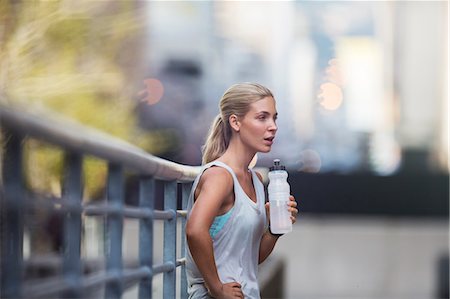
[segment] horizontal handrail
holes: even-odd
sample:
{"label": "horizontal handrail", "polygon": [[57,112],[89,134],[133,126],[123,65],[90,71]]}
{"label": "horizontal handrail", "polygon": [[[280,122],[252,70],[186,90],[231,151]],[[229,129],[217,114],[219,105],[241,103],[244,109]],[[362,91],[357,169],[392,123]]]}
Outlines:
{"label": "horizontal handrail", "polygon": [[88,154],[119,164],[132,168],[144,175],[150,175],[157,179],[166,180],[175,180],[179,182],[193,182],[201,167],[195,166],[181,165],[152,155],[138,147],[94,129],[82,125],[72,120],[64,119],[48,111],[39,111],[39,114],[25,107],[20,107],[16,105],[6,104],[5,101],[0,99],[0,118],[3,124],[16,131],[33,137],[38,138],[70,150],[84,154]]}
{"label": "horizontal handrail", "polygon": [[141,278],[150,277],[152,273],[148,267],[141,267],[134,269],[124,269],[121,273],[101,271],[87,275],[81,279],[79,284],[73,283],[61,277],[56,277],[49,279],[42,279],[38,280],[34,283],[30,283],[24,287],[24,292],[25,298],[30,297],[46,297],[59,294],[68,290],[80,288],[87,289],[101,285],[113,281],[135,281],[137,284]]}
{"label": "horizontal handrail", "polygon": [[176,213],[177,213],[177,217],[184,217],[186,218],[188,213],[187,210],[177,210]]}
{"label": "horizontal handrail", "polygon": [[[186,259],[184,258],[177,259],[175,266],[173,263],[169,262],[164,263],[153,266],[151,270],[147,267],[143,266],[135,268],[125,268],[121,273],[102,270],[94,273],[89,274],[80,279],[79,284],[73,283],[59,276],[51,278],[39,279],[34,282],[31,282],[24,287],[24,292],[25,298],[30,297],[47,297],[53,295],[57,295],[61,293],[72,289],[79,288],[87,289],[101,285],[113,281],[120,281],[124,282],[131,281],[138,283],[140,279],[150,277],[159,274],[172,271],[177,267],[185,265]],[[44,259],[41,263],[48,263],[49,259]],[[58,264],[59,261],[53,261]]]}
{"label": "horizontal handrail", "polygon": [[41,209],[52,210],[53,212],[60,213],[72,212],[77,213],[82,213],[87,216],[100,216],[105,215],[118,214],[128,218],[145,219],[152,218],[156,220],[170,220],[176,217],[187,217],[187,210],[153,210],[146,208],[123,205],[125,206],[117,206],[109,204],[106,202],[91,203],[83,205],[74,203],[61,198],[56,198],[48,197],[43,200],[34,200],[27,196],[26,207],[29,209]]}
{"label": "horizontal handrail", "polygon": [[[61,267],[62,263],[62,257],[58,255],[54,254],[49,254],[44,256],[32,256],[24,260],[24,265],[30,267],[49,267],[52,269],[57,269]],[[94,269],[103,269],[105,266],[105,259],[99,258],[87,258],[82,261],[83,268],[89,266]],[[173,263],[161,263],[153,266],[152,270],[153,274],[165,272],[159,269],[165,268],[169,268],[173,269]],[[125,268],[132,269],[136,268],[139,264],[139,260],[135,259],[124,259],[124,263],[126,264]],[[183,257],[176,260],[176,267],[183,265],[185,265],[186,260],[187,259]]]}
{"label": "horizontal handrail", "polygon": [[150,218],[152,214],[150,209],[124,205],[119,207],[115,205],[110,204],[106,201],[94,202],[86,204],[72,202],[63,198],[46,196],[42,196],[30,194],[26,198],[25,207],[30,210],[50,210],[56,213],[64,213],[68,212],[77,213],[83,213],[88,216],[106,215],[115,214],[120,214],[125,217],[134,218]]}
{"label": "horizontal handrail", "polygon": [[150,209],[125,206],[119,207],[109,204],[90,204],[84,206],[83,210],[85,215],[92,216],[98,215],[115,214],[119,214],[131,218],[138,218],[143,219],[152,217],[152,212]]}

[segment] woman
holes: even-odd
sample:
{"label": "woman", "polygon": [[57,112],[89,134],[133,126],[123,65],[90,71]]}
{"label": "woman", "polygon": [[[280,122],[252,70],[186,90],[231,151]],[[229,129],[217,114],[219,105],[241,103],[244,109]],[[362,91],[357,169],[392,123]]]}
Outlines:
{"label": "woman", "polygon": [[[209,135],[203,150],[203,169],[194,182],[188,204],[188,219],[186,225],[186,234],[188,246],[186,268],[190,298],[260,298],[260,294],[257,279],[258,264],[264,261],[272,251],[279,237],[271,233],[267,215],[269,206],[265,201],[261,174],[249,169],[249,165],[257,152],[270,152],[277,129],[276,122],[277,115],[274,98],[270,90],[258,84],[252,83],[243,83],[231,86],[224,94],[220,102],[220,112],[210,129]],[[288,208],[292,213],[291,220],[295,222],[297,212],[295,198],[291,196]]]}

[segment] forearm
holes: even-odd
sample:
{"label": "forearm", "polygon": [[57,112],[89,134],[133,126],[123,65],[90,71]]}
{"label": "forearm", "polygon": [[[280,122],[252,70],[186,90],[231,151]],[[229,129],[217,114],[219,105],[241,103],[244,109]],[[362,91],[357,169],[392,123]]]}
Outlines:
{"label": "forearm", "polygon": [[271,253],[272,252],[279,237],[277,236],[272,235],[269,231],[266,231],[263,235],[261,239],[260,245],[259,256],[259,263],[262,263]]}
{"label": "forearm", "polygon": [[191,254],[195,262],[198,269],[202,275],[208,288],[209,288],[211,292],[214,292],[222,287],[222,284],[219,278],[216,265],[214,256],[212,240],[210,236],[208,231],[204,232],[201,232],[190,235],[187,236],[187,241],[189,248]]}

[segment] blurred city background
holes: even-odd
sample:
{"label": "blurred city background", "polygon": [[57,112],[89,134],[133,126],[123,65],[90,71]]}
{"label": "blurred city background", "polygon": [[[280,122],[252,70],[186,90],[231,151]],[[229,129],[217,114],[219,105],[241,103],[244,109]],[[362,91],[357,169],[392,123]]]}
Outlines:
{"label": "blurred city background", "polygon": [[[49,110],[127,141],[154,155],[182,164],[200,165],[202,145],[210,123],[218,112],[218,103],[223,92],[233,83],[248,81],[258,82],[270,88],[275,95],[279,116],[277,137],[271,153],[258,155],[257,167],[264,173],[274,158],[280,158],[288,168],[292,192],[299,202],[301,212],[293,233],[281,238],[275,254],[285,259],[285,298],[448,298],[449,196],[448,123],[448,1],[75,1],[26,1],[6,0],[0,2],[0,95],[6,101],[34,111]],[[59,196],[62,152],[37,140],[28,140],[25,145],[26,186],[43,194]],[[42,214],[26,226],[25,256],[58,252],[61,242],[58,238],[58,218],[48,214]],[[90,157],[84,164],[85,201],[102,199],[107,171],[106,164]],[[85,220],[82,253],[90,258],[103,256],[101,221]],[[138,223],[130,221],[124,226],[130,233],[124,241],[124,254],[137,255],[133,240]],[[132,203],[136,194],[127,194],[127,200]],[[135,184],[130,178],[126,186]]]}

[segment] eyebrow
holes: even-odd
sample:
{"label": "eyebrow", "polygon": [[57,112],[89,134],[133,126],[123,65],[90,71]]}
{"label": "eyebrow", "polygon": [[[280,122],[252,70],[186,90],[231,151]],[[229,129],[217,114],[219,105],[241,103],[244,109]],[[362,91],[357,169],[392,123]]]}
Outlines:
{"label": "eyebrow", "polygon": [[[266,115],[270,115],[270,113],[266,111],[260,111],[256,113],[257,115],[262,114]],[[278,116],[278,112],[277,111],[274,115],[276,118]]]}

